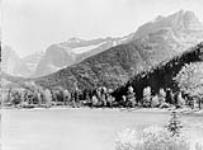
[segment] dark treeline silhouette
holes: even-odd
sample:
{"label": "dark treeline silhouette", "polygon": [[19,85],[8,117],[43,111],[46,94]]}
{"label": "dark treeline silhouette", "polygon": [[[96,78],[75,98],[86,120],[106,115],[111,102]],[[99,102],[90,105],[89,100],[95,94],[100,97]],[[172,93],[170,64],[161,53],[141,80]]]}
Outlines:
{"label": "dark treeline silhouette", "polygon": [[151,69],[147,71],[145,71],[137,75],[131,79],[124,85],[115,90],[113,95],[115,96],[117,100],[121,99],[122,95],[125,95],[129,86],[132,86],[137,94],[137,99],[138,101],[143,98],[142,92],[145,87],[150,86],[152,89],[152,94],[154,94],[158,93],[159,89],[163,88],[164,89],[170,88],[173,91],[179,91],[177,84],[174,80],[174,78],[179,72],[182,68],[184,66],[187,64],[198,61],[202,61],[203,51],[203,43],[200,43],[195,47],[178,56],[177,56],[170,60],[162,63],[156,67]]}

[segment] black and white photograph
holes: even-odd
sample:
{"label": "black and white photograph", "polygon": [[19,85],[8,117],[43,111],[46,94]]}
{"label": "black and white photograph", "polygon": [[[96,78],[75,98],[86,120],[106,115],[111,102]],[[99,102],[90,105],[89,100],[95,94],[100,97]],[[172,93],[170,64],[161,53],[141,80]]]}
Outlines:
{"label": "black and white photograph", "polygon": [[0,139],[0,150],[203,150],[203,0],[0,0]]}

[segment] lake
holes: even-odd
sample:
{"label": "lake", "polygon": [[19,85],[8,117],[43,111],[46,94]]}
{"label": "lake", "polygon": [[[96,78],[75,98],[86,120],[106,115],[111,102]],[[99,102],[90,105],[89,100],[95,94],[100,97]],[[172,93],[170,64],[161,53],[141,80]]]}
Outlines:
{"label": "lake", "polygon": [[[155,125],[163,126],[167,124],[170,117],[170,112],[151,112],[133,111],[117,109],[92,109],[84,108],[82,109],[49,109],[11,110],[7,109],[3,110],[2,124],[2,128],[3,150],[114,150],[115,145],[114,144],[116,133],[121,130],[127,128],[133,128],[140,129],[148,126]],[[203,117],[197,116],[184,115],[180,118],[185,127],[184,130],[194,138],[203,137]]]}

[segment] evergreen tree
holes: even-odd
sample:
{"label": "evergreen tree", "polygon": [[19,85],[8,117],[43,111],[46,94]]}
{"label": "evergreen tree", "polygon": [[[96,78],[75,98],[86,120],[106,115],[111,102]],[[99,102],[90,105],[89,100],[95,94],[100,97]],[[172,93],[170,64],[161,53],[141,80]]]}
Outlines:
{"label": "evergreen tree", "polygon": [[116,104],[115,98],[116,97],[112,96],[113,90],[112,89],[108,89],[107,93],[106,94],[106,105],[109,107],[114,107]]}
{"label": "evergreen tree", "polygon": [[46,89],[43,94],[44,99],[45,103],[47,106],[48,107],[52,106],[51,105],[52,99],[52,95],[49,89]]}
{"label": "evergreen tree", "polygon": [[97,107],[99,102],[98,98],[96,98],[98,97],[94,95],[92,98],[92,106]]}
{"label": "evergreen tree", "polygon": [[167,88],[166,91],[166,103],[173,104],[174,104],[173,94],[171,89],[169,88]]}
{"label": "evergreen tree", "polygon": [[160,104],[167,102],[166,101],[166,93],[164,89],[162,87],[159,91],[159,100]]}
{"label": "evergreen tree", "polygon": [[179,136],[181,128],[183,128],[181,121],[180,121],[178,116],[176,112],[177,111],[173,111],[171,115],[171,120],[170,118],[169,122],[167,126],[167,130],[168,129],[170,133],[171,131],[172,136]]}
{"label": "evergreen tree", "polygon": [[71,96],[70,92],[66,89],[63,91],[63,97],[64,105],[66,105],[70,102]]}
{"label": "evergreen tree", "polygon": [[147,86],[149,87],[144,88],[143,93],[143,106],[146,107],[150,107],[151,105],[151,87]]}
{"label": "evergreen tree", "polygon": [[132,86],[130,86],[128,87],[127,96],[127,104],[128,102],[127,106],[132,107],[134,107],[136,104],[136,99],[134,90]]}
{"label": "evergreen tree", "polygon": [[21,94],[18,90],[14,90],[16,91],[13,91],[12,96],[12,104],[14,104],[16,106],[21,103]]}
{"label": "evergreen tree", "polygon": [[9,88],[8,93],[7,101],[10,102],[12,102],[11,98],[12,90],[13,89]]}
{"label": "evergreen tree", "polygon": [[157,107],[160,105],[159,100],[159,99],[158,95],[154,95],[156,96],[152,96],[151,105],[152,108]]}

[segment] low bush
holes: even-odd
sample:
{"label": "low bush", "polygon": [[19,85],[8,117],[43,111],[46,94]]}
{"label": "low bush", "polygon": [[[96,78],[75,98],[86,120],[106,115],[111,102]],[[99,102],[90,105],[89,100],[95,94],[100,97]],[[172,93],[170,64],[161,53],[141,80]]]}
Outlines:
{"label": "low bush", "polygon": [[195,144],[196,146],[195,145],[192,149],[191,144],[188,139],[184,136],[178,135],[180,136],[171,136],[171,134],[167,129],[159,127],[149,127],[145,129],[140,133],[139,133],[135,130],[131,129],[127,129],[119,133],[116,140],[116,150],[192,150],[190,149],[197,150],[203,150],[201,144],[199,143]]}

